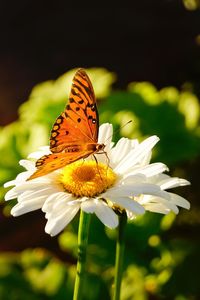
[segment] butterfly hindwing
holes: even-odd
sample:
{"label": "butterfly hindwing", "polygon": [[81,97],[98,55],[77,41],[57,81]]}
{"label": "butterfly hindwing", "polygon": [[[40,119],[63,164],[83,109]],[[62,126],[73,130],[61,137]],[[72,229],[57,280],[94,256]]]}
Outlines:
{"label": "butterfly hindwing", "polygon": [[84,158],[90,155],[94,151],[89,150],[85,151],[78,152],[74,153],[75,152],[65,153],[55,153],[47,155],[42,156],[39,160],[37,160],[36,164],[37,170],[27,179],[29,180],[42,176],[43,176],[51,172],[66,166],[67,165],[79,159]]}
{"label": "butterfly hindwing", "polygon": [[94,92],[91,82],[85,71],[83,69],[79,69],[74,76],[70,95],[68,103],[63,113],[57,118],[55,123],[52,128],[50,140],[50,150],[54,153],[56,153],[64,150],[68,144],[76,144],[80,142],[80,141],[86,143],[97,142],[98,136],[98,131],[99,121]]}

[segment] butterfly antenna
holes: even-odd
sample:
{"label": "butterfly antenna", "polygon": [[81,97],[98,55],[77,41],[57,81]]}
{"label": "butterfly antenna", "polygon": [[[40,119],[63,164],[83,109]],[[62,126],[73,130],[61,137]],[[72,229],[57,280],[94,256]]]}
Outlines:
{"label": "butterfly antenna", "polygon": [[123,125],[118,128],[119,129],[114,130],[113,134],[105,140],[105,145],[107,140],[108,141],[112,136],[118,132],[123,128],[129,124],[133,122],[133,120],[130,120]]}

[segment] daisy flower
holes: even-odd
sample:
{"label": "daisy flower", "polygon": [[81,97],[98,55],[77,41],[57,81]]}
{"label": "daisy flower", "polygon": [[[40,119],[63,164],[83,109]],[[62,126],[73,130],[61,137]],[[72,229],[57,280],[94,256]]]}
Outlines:
{"label": "daisy flower", "polygon": [[94,213],[101,221],[105,225],[111,228],[118,227],[118,212],[126,211],[128,219],[132,219],[139,215],[144,214],[146,210],[163,214],[166,214],[172,211],[176,214],[178,213],[178,206],[189,209],[190,205],[188,201],[176,194],[166,191],[171,188],[190,184],[187,180],[178,178],[171,177],[163,173],[169,169],[162,163],[150,163],[152,149],[159,140],[158,136],[152,136],[139,143],[138,140],[131,140],[127,138],[121,138],[115,146],[112,142],[112,124],[102,124],[99,129],[99,137],[98,142],[101,144],[106,144],[105,150],[107,154],[97,154],[98,165],[92,156],[84,160],[79,160],[60,169],[41,177],[26,181],[36,171],[35,161],[43,155],[50,153],[49,147],[43,147],[38,151],[31,154],[27,160],[21,160],[19,163],[27,170],[18,175],[15,180],[6,183],[4,187],[15,186],[5,194],[5,200],[8,200],[17,198],[17,204],[12,208],[11,213],[14,217],[38,209],[42,209],[47,220],[45,231],[52,236],[56,235],[66,227],[69,222],[73,219],[80,209],[88,213]]}

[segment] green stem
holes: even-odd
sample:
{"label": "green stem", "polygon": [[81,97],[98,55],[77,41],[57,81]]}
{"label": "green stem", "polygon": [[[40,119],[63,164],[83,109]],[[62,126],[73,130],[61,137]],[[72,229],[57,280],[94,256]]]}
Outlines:
{"label": "green stem", "polygon": [[77,270],[75,282],[73,300],[81,300],[83,291],[85,273],[86,265],[86,252],[88,241],[89,228],[91,216],[91,214],[86,213],[81,210],[79,223],[78,238],[78,253]]}
{"label": "green stem", "polygon": [[119,216],[119,222],[117,238],[116,250],[115,265],[115,272],[114,289],[113,300],[119,300],[120,298],[120,293],[121,283],[123,271],[123,262],[125,243],[124,235],[125,231],[125,227],[127,222],[127,217],[125,212]]}

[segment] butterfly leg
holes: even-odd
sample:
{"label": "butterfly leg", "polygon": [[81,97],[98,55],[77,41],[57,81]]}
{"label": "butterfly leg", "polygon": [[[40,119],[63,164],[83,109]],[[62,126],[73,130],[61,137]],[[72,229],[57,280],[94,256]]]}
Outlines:
{"label": "butterfly leg", "polygon": [[98,161],[95,155],[94,154],[92,155],[96,163],[98,172],[100,177],[103,183],[103,180],[101,174],[99,170],[98,163]]}
{"label": "butterfly leg", "polygon": [[84,162],[85,164],[85,159],[83,157],[81,166],[83,166]]}
{"label": "butterfly leg", "polygon": [[[105,154],[107,162],[107,166],[110,167],[110,160],[108,156],[106,151],[101,151],[103,152],[97,152],[94,154]],[[93,154],[93,156],[94,156],[94,155]]]}
{"label": "butterfly leg", "polygon": [[103,151],[103,154],[105,154],[107,161],[107,168],[110,167],[110,160],[108,156],[106,151]]}
{"label": "butterfly leg", "polygon": [[99,152],[95,154],[105,154],[107,162],[107,171],[110,166],[110,160],[108,156],[106,151],[101,151],[103,152]]}
{"label": "butterfly leg", "polygon": [[106,151],[103,151],[103,154],[105,154],[107,161],[107,168],[106,172],[107,172],[109,167],[110,167],[110,160],[108,156]]}

